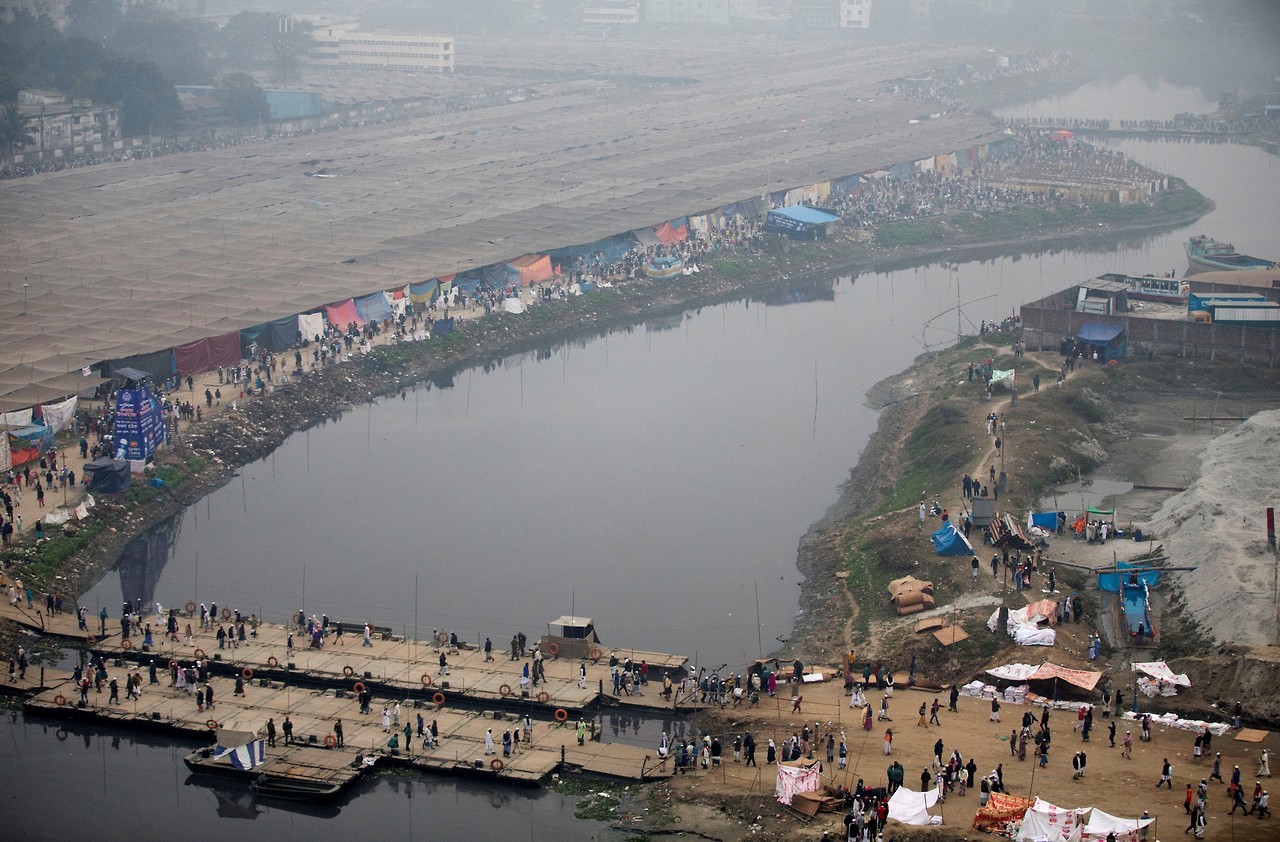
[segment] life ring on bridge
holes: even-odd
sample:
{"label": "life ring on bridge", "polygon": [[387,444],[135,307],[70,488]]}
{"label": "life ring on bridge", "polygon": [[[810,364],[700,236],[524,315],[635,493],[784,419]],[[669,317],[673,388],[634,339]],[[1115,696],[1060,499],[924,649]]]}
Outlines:
{"label": "life ring on bridge", "polygon": [[449,633],[445,631],[440,631],[437,636],[438,643],[444,644],[449,643],[450,639]]}
{"label": "life ring on bridge", "polygon": [[185,605],[185,609],[186,613],[190,614],[194,614],[196,610],[197,606],[193,601],[188,601]]}
{"label": "life ring on bridge", "polygon": [[353,689],[357,694],[365,692],[366,687],[362,682],[357,682],[353,685]]}
{"label": "life ring on bridge", "polygon": [[351,666],[348,665],[343,667],[343,671],[344,677],[350,678],[354,675],[355,671]]}
{"label": "life ring on bridge", "polygon": [[194,653],[194,657],[198,660],[203,660],[205,657],[205,653],[203,649],[196,649]]}
{"label": "life ring on bridge", "polygon": [[512,689],[509,684],[502,684],[499,689],[500,694],[504,697],[511,695]]}
{"label": "life ring on bridge", "polygon": [[596,661],[600,660],[603,654],[600,648],[592,648],[589,653],[589,660]]}
{"label": "life ring on bridge", "polygon": [[427,687],[431,686],[433,680],[429,673],[423,673],[420,677],[420,681],[422,686]]}
{"label": "life ring on bridge", "polygon": [[436,705],[442,705],[445,703],[446,699],[443,693],[437,692],[433,695],[432,700]]}
{"label": "life ring on bridge", "polygon": [[67,704],[67,700],[65,696],[59,694],[54,697],[54,701],[55,705],[60,706],[64,706]]}
{"label": "life ring on bridge", "polygon": [[126,651],[130,650],[134,647],[130,638],[123,638],[121,641],[121,648]]}
{"label": "life ring on bridge", "polygon": [[278,667],[279,663],[277,657],[272,656],[267,659],[267,664],[269,668],[274,668]]}
{"label": "life ring on bridge", "polygon": [[550,654],[557,655],[559,651],[559,645],[553,641],[549,642],[547,648]]}
{"label": "life ring on bridge", "polygon": [[549,702],[550,698],[549,694],[545,691],[542,691],[537,694],[537,701],[540,703],[545,704]]}
{"label": "life ring on bridge", "polygon": [[251,680],[253,678],[254,672],[252,668],[245,667],[242,671],[241,675],[247,680]]}
{"label": "life ring on bridge", "polygon": [[224,607],[221,612],[221,616],[224,620],[228,620],[232,617],[232,613],[230,609]]}
{"label": "life ring on bridge", "polygon": [[331,734],[325,736],[324,741],[324,745],[328,748],[334,748],[336,745],[336,737]]}
{"label": "life ring on bridge", "polygon": [[494,758],[490,763],[491,771],[498,772],[502,771],[505,765],[502,759],[498,758]]}
{"label": "life ring on bridge", "polygon": [[207,730],[217,730],[219,723],[214,719],[210,719],[205,722]]}
{"label": "life ring on bridge", "polygon": [[557,708],[554,715],[555,720],[562,723],[568,720],[568,712],[563,708]]}

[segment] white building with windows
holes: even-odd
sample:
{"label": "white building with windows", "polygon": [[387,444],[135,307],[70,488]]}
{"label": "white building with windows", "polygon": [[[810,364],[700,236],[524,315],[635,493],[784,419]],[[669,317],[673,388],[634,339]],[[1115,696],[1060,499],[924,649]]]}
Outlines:
{"label": "white building with windows", "polygon": [[841,28],[864,29],[870,29],[871,0],[840,0],[839,15],[839,24]]}
{"label": "white building with windows", "polygon": [[640,0],[590,0],[583,7],[583,24],[591,26],[635,25],[641,22],[641,7]]}
{"label": "white building with windows", "polygon": [[319,66],[337,66],[373,69],[387,69],[423,70],[446,73],[454,71],[455,43],[451,36],[390,32],[357,32],[342,25],[314,29],[312,34],[313,44],[310,53],[310,63]]}

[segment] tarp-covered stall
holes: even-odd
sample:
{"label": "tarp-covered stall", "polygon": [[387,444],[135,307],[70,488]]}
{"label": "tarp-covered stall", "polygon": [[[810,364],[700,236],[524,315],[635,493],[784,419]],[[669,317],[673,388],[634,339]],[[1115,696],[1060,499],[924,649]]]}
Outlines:
{"label": "tarp-covered stall", "polygon": [[1100,361],[1110,362],[1124,357],[1126,350],[1126,343],[1123,325],[1092,323],[1084,323],[1076,335],[1077,345],[1087,357],[1091,357],[1093,349],[1098,352]]}
{"label": "tarp-covered stall", "polygon": [[803,205],[779,208],[769,211],[766,217],[765,232],[784,234],[791,239],[802,240],[809,240],[825,238],[828,224],[840,221],[840,217],[833,214]]}
{"label": "tarp-covered stall", "polygon": [[95,493],[117,493],[127,490],[131,483],[131,469],[128,461],[105,458],[100,459],[85,463],[82,470],[86,488]]}
{"label": "tarp-covered stall", "polygon": [[1001,679],[1018,682],[1061,680],[1071,685],[1087,691],[1093,691],[1104,674],[1096,671],[1071,669],[1048,662],[1045,662],[1038,666],[1023,664],[1011,664],[987,669],[987,673]]}
{"label": "tarp-covered stall", "polygon": [[341,302],[323,307],[324,314],[329,323],[340,330],[345,331],[350,324],[354,323],[359,326],[363,326],[365,320],[359,313],[353,300],[349,299]]}
{"label": "tarp-covered stall", "polygon": [[525,286],[535,283],[545,281],[553,277],[554,273],[553,267],[549,256],[545,254],[528,254],[510,261],[506,264],[513,269],[519,284]]}
{"label": "tarp-covered stall", "polygon": [[1186,674],[1174,674],[1165,661],[1142,662],[1135,662],[1131,664],[1133,670],[1142,673],[1162,682],[1181,687],[1191,687],[1191,681]]}

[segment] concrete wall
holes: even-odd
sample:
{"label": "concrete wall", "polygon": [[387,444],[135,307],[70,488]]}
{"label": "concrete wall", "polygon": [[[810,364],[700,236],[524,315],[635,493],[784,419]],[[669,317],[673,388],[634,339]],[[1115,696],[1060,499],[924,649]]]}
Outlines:
{"label": "concrete wall", "polygon": [[1275,367],[1280,356],[1280,329],[1197,323],[1187,320],[1155,319],[1136,314],[1097,315],[1077,312],[1061,307],[1064,297],[1074,301],[1076,287],[1023,306],[1021,312],[1024,340],[1029,350],[1056,350],[1062,337],[1075,336],[1083,323],[1119,324],[1125,327],[1129,356],[1142,355],[1152,351],[1157,355],[1225,361],[1250,362]]}

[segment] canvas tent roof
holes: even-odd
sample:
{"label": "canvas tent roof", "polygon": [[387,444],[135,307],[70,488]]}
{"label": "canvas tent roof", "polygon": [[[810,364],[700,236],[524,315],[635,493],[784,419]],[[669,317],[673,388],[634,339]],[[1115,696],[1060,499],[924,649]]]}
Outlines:
{"label": "canvas tent roof", "polygon": [[967,555],[973,555],[973,548],[969,541],[952,521],[948,521],[939,529],[930,536],[936,552],[940,555],[952,556]]}
{"label": "canvas tent roof", "polygon": [[1015,839],[1019,842],[1036,842],[1041,839],[1050,842],[1078,842],[1083,826],[1083,814],[1088,812],[1090,808],[1061,808],[1037,797],[1034,804],[1025,812],[1022,823]]}
{"label": "canvas tent roof", "polygon": [[796,205],[770,210],[771,214],[782,216],[807,225],[822,224],[840,221],[839,216],[804,205]]}
{"label": "canvas tent roof", "polygon": [[888,804],[888,817],[907,825],[923,826],[933,823],[928,809],[936,804],[939,794],[935,787],[923,792],[914,791],[903,786],[896,789]]}
{"label": "canvas tent roof", "polygon": [[1067,683],[1085,690],[1093,690],[1104,673],[1094,671],[1070,669],[1046,661],[1038,667],[1024,664],[1012,664],[985,670],[988,674],[1008,680],[1017,681],[1046,680],[1059,679]]}
{"label": "canvas tent roof", "polygon": [[1177,686],[1190,687],[1191,682],[1186,674],[1174,674],[1165,661],[1139,663],[1135,662],[1131,664],[1133,670],[1138,671],[1157,679]]}
{"label": "canvas tent roof", "polygon": [[1106,344],[1121,334],[1124,329],[1122,325],[1115,325],[1095,323],[1087,323],[1082,325],[1076,336],[1077,340],[1097,344]]}
{"label": "canvas tent roof", "polygon": [[[0,267],[0,311],[27,314],[0,327],[0,368],[60,353],[99,359],[124,358],[220,335],[398,285],[584,243],[758,197],[764,192],[800,186],[1000,140],[1001,133],[989,118],[959,109],[913,124],[920,104],[891,95],[865,96],[882,79],[905,75],[924,60],[914,54],[876,54],[876,78],[848,70],[853,59],[841,52],[799,54],[786,48],[746,64],[734,60],[716,68],[698,61],[697,81],[681,88],[681,108],[672,109],[669,91],[656,87],[610,97],[571,89],[499,105],[161,157],[75,168],[0,182],[0,224],[9,246]],[[309,160],[324,160],[329,180],[306,177]]]}

